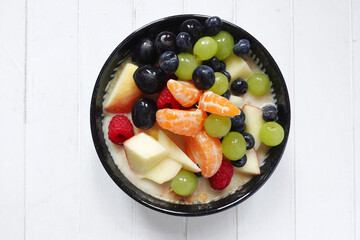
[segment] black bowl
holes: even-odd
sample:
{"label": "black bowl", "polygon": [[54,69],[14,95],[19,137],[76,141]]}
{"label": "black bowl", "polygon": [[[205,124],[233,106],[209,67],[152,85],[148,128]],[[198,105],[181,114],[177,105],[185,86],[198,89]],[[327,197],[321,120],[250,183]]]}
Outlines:
{"label": "black bowl", "polygon": [[285,137],[282,143],[275,147],[271,148],[269,155],[261,169],[261,175],[254,177],[239,190],[232,194],[219,200],[204,204],[197,204],[187,205],[170,203],[153,197],[134,186],[121,172],[115,164],[111,156],[105,143],[102,127],[103,109],[102,105],[105,89],[112,75],[114,70],[122,60],[128,57],[137,42],[145,36],[156,36],[160,31],[168,30],[177,32],[182,22],[193,17],[203,23],[209,16],[187,14],[189,15],[179,15],[167,17],[153,22],[135,31],[119,44],[109,57],[101,70],[94,87],[91,103],[90,116],[92,136],[100,160],[107,172],[117,185],[126,193],[135,200],[144,205],[155,210],[172,215],[185,216],[195,216],[206,215],[222,211],[242,202],[253,194],[264,184],[274,171],[280,160],[284,151],[288,139],[290,124],[290,105],[288,93],[285,82],[279,68],[272,57],[262,44],[251,35],[241,28],[227,21],[223,21],[223,30],[230,32],[233,36],[235,41],[244,38],[248,39],[251,44],[252,54],[259,59],[271,80],[273,84],[273,88],[276,95],[279,117],[278,122],[284,127],[285,133]]}

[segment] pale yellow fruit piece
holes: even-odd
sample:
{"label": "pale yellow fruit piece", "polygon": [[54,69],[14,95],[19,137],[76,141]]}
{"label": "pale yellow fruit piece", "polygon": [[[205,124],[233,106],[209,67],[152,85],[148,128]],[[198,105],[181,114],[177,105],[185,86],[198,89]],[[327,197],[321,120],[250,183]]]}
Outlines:
{"label": "pale yellow fruit piece", "polygon": [[151,169],[158,163],[166,156],[169,154],[166,148],[152,137],[144,133],[140,133],[125,141],[124,144],[125,152],[130,166],[132,170],[139,174],[143,175]]}
{"label": "pale yellow fruit piece", "polygon": [[225,59],[226,69],[226,71],[230,73],[231,77],[231,81],[232,81],[237,78],[247,79],[249,77],[253,74],[250,68],[246,62],[240,57],[239,57],[232,53],[229,57]]}
{"label": "pale yellow fruit piece", "polygon": [[242,167],[238,168],[239,167],[234,167],[234,170],[239,173],[241,174],[250,175],[258,175],[261,173],[260,170],[258,157],[256,152],[254,148],[246,151],[247,160],[246,164]]}
{"label": "pale yellow fruit piece", "polygon": [[143,176],[143,177],[151,180],[159,184],[169,181],[175,177],[178,173],[182,167],[182,166],[179,162],[172,159],[173,158],[166,157],[162,160]]}
{"label": "pale yellow fruit piece", "polygon": [[137,87],[133,78],[133,73],[137,70],[137,66],[131,63],[127,63],[117,71],[111,83],[113,87],[109,93],[110,95],[105,99],[104,104],[104,109],[109,112],[114,113],[126,113],[131,112],[133,106],[135,102],[143,94]]}
{"label": "pale yellow fruit piece", "polygon": [[169,152],[168,158],[169,157],[177,161],[182,164],[183,169],[193,172],[200,172],[201,170],[181,149],[166,135],[163,131],[159,130],[158,135],[158,140]]}
{"label": "pale yellow fruit piece", "polygon": [[263,111],[259,108],[255,106],[249,104],[245,104],[242,109],[245,115],[245,123],[246,125],[245,132],[249,133],[253,136],[255,141],[254,147],[257,151],[261,143],[260,136],[260,130],[262,126],[265,122],[262,117]]}
{"label": "pale yellow fruit piece", "polygon": [[244,101],[242,97],[231,95],[229,101],[233,103],[233,104],[239,108],[242,108],[244,104]]}

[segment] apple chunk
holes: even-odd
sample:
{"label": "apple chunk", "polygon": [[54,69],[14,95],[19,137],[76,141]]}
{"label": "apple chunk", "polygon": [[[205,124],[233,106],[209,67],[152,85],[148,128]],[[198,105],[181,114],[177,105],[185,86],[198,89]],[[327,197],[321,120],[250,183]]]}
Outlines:
{"label": "apple chunk", "polygon": [[165,157],[164,159],[160,161],[157,165],[145,174],[143,177],[151,180],[159,184],[161,184],[170,180],[174,178],[178,173],[182,167],[181,163],[168,157]]}
{"label": "apple chunk", "polygon": [[133,105],[138,98],[143,94],[137,87],[134,81],[133,76],[134,73],[138,67],[131,63],[126,63],[122,70],[121,69],[117,71],[112,81],[114,81],[112,90],[110,94],[106,99],[104,103],[104,109],[109,112],[114,113],[124,113],[131,112]]}
{"label": "apple chunk", "polygon": [[254,148],[251,149],[246,151],[247,160],[246,164],[242,167],[239,168],[235,167],[234,170],[239,173],[241,174],[252,175],[258,175],[262,172],[260,172],[259,162],[258,158],[257,153]]}
{"label": "apple chunk", "polygon": [[125,141],[124,144],[125,152],[130,166],[132,170],[139,174],[143,175],[151,169],[165,157],[168,155],[167,149],[152,137],[144,133],[140,133]]}
{"label": "apple chunk", "polygon": [[257,151],[261,143],[260,136],[260,130],[262,126],[265,122],[262,117],[263,111],[259,108],[255,106],[249,104],[245,104],[242,109],[245,115],[245,121],[246,127],[245,132],[249,133],[253,136],[255,141],[254,147]]}
{"label": "apple chunk", "polygon": [[193,172],[200,172],[201,170],[181,149],[166,135],[163,131],[159,130],[158,135],[158,140],[164,147],[168,149],[169,153],[168,157],[169,157],[177,161],[182,164],[183,169]]}
{"label": "apple chunk", "polygon": [[250,68],[246,62],[242,58],[235,55],[236,54],[231,54],[229,57],[224,60],[226,65],[226,71],[230,73],[231,77],[231,80],[233,80],[237,78],[241,78],[246,79],[253,74]]}

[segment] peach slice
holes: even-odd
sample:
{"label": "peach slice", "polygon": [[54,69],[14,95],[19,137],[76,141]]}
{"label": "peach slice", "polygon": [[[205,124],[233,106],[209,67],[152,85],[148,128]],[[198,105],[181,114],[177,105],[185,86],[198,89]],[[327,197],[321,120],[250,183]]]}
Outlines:
{"label": "peach slice", "polygon": [[138,67],[131,63],[127,63],[121,71],[119,70],[117,71],[113,80],[113,89],[111,93],[104,102],[104,108],[107,112],[116,113],[126,113],[131,112],[133,105],[138,98],[143,94],[137,87],[133,78],[134,73]]}

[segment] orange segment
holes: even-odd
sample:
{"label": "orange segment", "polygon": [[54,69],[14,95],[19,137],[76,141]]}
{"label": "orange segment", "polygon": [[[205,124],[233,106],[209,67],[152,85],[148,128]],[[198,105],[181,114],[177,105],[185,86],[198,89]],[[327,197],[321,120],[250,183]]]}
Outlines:
{"label": "orange segment", "polygon": [[186,142],[198,165],[200,166],[203,177],[207,178],[211,177],[217,172],[221,165],[223,157],[221,144],[220,139],[209,136],[203,129],[194,137],[186,137]]}
{"label": "orange segment", "polygon": [[207,91],[201,95],[199,102],[199,109],[200,109],[207,112],[213,113],[224,116],[235,116],[239,114],[240,114],[240,110],[231,102],[224,97],[221,96],[210,91]]}
{"label": "orange segment", "polygon": [[172,80],[172,79],[167,82],[167,86],[171,93],[174,97],[182,106],[186,107],[190,107],[197,103],[199,99],[201,94],[200,90],[196,88],[194,84],[188,81],[182,81]]}
{"label": "orange segment", "polygon": [[185,154],[195,163],[197,163],[193,154],[187,142],[185,144]]}
{"label": "orange segment", "polygon": [[208,116],[205,112],[199,109],[186,110],[170,109],[162,109],[157,111],[156,116],[156,120],[160,127],[168,130],[179,135],[192,136],[196,135],[203,127],[204,120]]}

